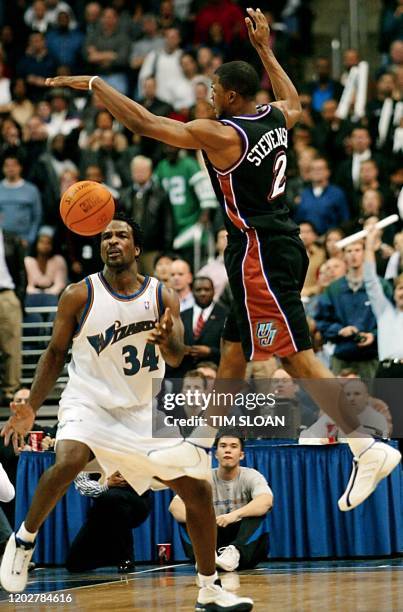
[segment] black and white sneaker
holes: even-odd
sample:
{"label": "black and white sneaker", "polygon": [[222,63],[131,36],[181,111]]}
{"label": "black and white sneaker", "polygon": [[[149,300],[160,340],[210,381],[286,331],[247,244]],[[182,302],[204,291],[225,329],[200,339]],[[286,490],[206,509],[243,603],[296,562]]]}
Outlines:
{"label": "black and white sneaker", "polygon": [[253,600],[245,597],[240,597],[223,589],[220,580],[216,580],[215,583],[206,587],[202,587],[199,592],[198,599],[195,608],[195,612],[249,612],[253,607]]}
{"label": "black and white sneaker", "polygon": [[30,563],[36,544],[23,541],[12,533],[7,543],[1,564],[0,573],[0,581],[3,588],[7,591],[13,593],[23,592],[27,583]]}

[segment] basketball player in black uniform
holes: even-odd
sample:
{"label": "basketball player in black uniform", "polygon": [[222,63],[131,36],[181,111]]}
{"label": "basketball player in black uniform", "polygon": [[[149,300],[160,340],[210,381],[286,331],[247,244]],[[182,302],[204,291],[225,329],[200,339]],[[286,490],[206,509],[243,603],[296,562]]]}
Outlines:
{"label": "basketball player in black uniform", "polygon": [[[339,501],[340,510],[348,510],[356,506],[372,493],[379,481],[390,473],[402,458],[398,451],[361,433],[357,419],[346,411],[342,387],[328,370],[316,359],[312,350],[300,295],[307,266],[307,256],[298,236],[298,228],[289,218],[283,196],[285,188],[287,159],[287,132],[300,119],[301,107],[296,89],[275,58],[269,46],[269,26],[261,10],[248,9],[245,20],[250,40],[270,78],[276,102],[257,110],[254,98],[260,82],[255,71],[248,63],[240,61],[227,63],[218,68],[213,79],[212,98],[218,120],[202,119],[184,123],[153,115],[140,105],[119,93],[96,76],[57,77],[48,79],[47,85],[94,91],[111,114],[133,132],[181,148],[203,150],[216,192],[225,211],[229,238],[225,259],[231,288],[234,293],[236,332],[227,327],[219,374],[223,378],[237,378],[242,376],[246,359],[265,359],[273,353],[281,358],[283,366],[292,377],[304,379],[306,387],[316,402],[349,436],[349,445],[354,455],[353,470],[347,489]],[[240,349],[240,339],[245,357]]]}

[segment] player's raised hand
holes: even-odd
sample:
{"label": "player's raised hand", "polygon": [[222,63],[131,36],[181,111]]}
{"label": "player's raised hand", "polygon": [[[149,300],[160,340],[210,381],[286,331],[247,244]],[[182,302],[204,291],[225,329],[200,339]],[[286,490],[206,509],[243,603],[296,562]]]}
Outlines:
{"label": "player's raised hand", "polygon": [[147,342],[154,344],[161,345],[165,344],[168,340],[173,326],[173,320],[170,308],[167,307],[164,312],[159,322],[157,322],[154,329],[150,334],[147,340]]}
{"label": "player's raised hand", "polygon": [[5,447],[6,445],[7,447],[12,437],[13,446],[16,453],[20,447],[23,446],[21,438],[24,436],[31,430],[34,423],[35,413],[29,402],[10,402],[10,410],[14,413],[8,420],[2,429],[1,434],[4,438]]}
{"label": "player's raised hand", "polygon": [[251,44],[257,49],[263,47],[267,47],[270,31],[269,25],[265,16],[259,8],[255,10],[249,7],[247,10],[248,15],[245,19],[249,37]]}
{"label": "player's raised hand", "polygon": [[89,86],[90,80],[93,76],[58,76],[45,79],[45,85],[48,87],[68,87],[73,89],[84,90],[88,90]]}

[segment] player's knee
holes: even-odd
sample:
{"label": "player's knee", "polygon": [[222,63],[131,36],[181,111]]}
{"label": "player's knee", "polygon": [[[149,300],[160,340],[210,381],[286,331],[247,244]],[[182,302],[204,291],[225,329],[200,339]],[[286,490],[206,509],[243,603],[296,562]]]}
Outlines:
{"label": "player's knee", "polygon": [[58,460],[56,464],[51,468],[52,475],[52,479],[60,483],[72,482],[76,477],[83,467],[82,462],[78,460],[73,457],[69,458],[68,457]]}

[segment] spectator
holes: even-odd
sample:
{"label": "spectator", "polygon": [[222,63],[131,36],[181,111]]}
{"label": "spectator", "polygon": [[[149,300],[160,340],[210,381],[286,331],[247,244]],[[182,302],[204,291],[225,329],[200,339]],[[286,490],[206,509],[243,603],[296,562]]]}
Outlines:
{"label": "spectator", "polygon": [[57,14],[57,22],[56,26],[48,31],[46,35],[46,40],[49,51],[58,65],[68,66],[75,73],[80,66],[81,54],[81,50],[83,43],[84,37],[81,31],[75,27],[71,27],[71,17],[69,11],[65,10],[60,10]]}
{"label": "spectator", "polygon": [[50,99],[51,110],[47,124],[47,129],[49,137],[52,137],[61,134],[64,136],[68,136],[75,130],[81,126],[81,122],[74,111],[71,109],[69,93],[65,90],[55,88],[57,89],[52,89],[49,95]]}
{"label": "spectator", "polygon": [[193,286],[193,294],[195,302],[194,306],[182,311],[181,317],[184,325],[184,330],[185,356],[179,369],[181,374],[192,368],[197,367],[198,362],[208,359],[218,364],[220,356],[220,345],[222,333],[227,314],[227,310],[220,305],[214,303],[214,286],[212,280],[207,277],[198,276],[194,279]]}
{"label": "spectator", "polygon": [[397,276],[395,280],[394,299],[394,305],[389,298],[389,294],[385,294],[385,287],[376,273],[376,261],[375,256],[377,243],[379,239],[379,231],[373,226],[368,228],[369,232],[366,241],[364,273],[365,287],[371,303],[371,307],[377,319],[378,325],[378,346],[380,362],[377,375],[381,377],[390,377],[390,368],[393,366],[395,376],[401,377],[403,373],[403,287],[403,275]]}
{"label": "spectator", "polygon": [[43,0],[35,0],[30,8],[27,9],[24,16],[24,20],[27,26],[32,30],[38,32],[45,33],[49,27],[50,21],[50,16],[47,10],[46,2]]}
{"label": "spectator", "polygon": [[327,231],[325,235],[324,242],[325,252],[327,258],[335,258],[344,259],[343,251],[336,246],[337,242],[344,237],[344,232],[339,228],[332,228]]}
{"label": "spectator", "polygon": [[403,36],[403,0],[397,0],[392,2],[384,2],[384,7],[381,18],[380,38],[379,49],[383,54],[387,52],[391,41],[402,40]]}
{"label": "spectator", "polygon": [[339,100],[342,90],[341,84],[331,78],[331,68],[330,59],[323,57],[318,57],[315,63],[316,67],[316,77],[310,82],[309,87],[312,97],[312,107],[314,111],[321,112],[324,102],[331,99]]}
{"label": "spectator", "polygon": [[127,34],[123,31],[119,31],[119,20],[118,15],[115,9],[111,7],[107,7],[103,10],[100,22],[100,28],[93,32],[89,32],[86,37],[84,45],[84,58],[88,63],[93,74],[101,75],[104,80],[124,94],[128,93],[128,82],[126,73],[129,61],[130,40]]}
{"label": "spectator", "polygon": [[152,176],[153,167],[152,160],[140,155],[133,158],[131,163],[132,185],[121,192],[120,202],[128,214],[142,227],[144,234],[144,245],[139,261],[140,269],[143,274],[152,275],[154,267],[153,263],[158,251],[157,246],[167,249],[171,248],[172,238],[172,226],[169,202],[165,192]]}
{"label": "spectator", "polygon": [[164,382],[172,384],[186,397],[186,402],[175,406],[173,412],[166,413],[174,419],[182,419],[181,423],[179,427],[180,434],[184,437],[188,437],[195,427],[194,419],[202,415],[203,403],[200,398],[207,392],[207,380],[202,372],[196,369],[189,370],[185,372],[181,380],[180,375],[175,369],[170,368]]}
{"label": "spectator", "polygon": [[4,370],[1,385],[2,392],[7,403],[12,400],[14,394],[20,385],[21,367],[21,347],[22,313],[25,298],[26,282],[24,263],[24,250],[19,238],[5,229],[3,225],[0,229],[0,339],[0,349],[3,354],[4,364]]}
{"label": "spectator", "polygon": [[34,114],[27,122],[23,129],[24,150],[26,167],[32,169],[40,157],[47,150],[47,129],[45,124],[38,114]]}
{"label": "spectator", "polygon": [[[371,405],[371,401],[366,383],[361,380],[352,378],[344,383],[344,393],[349,409],[358,416],[361,430],[372,436],[387,438],[389,433],[389,426],[385,417]],[[346,442],[347,435],[341,430],[337,426],[331,418],[324,413],[315,423],[301,433],[299,440],[299,444],[326,444],[333,443],[338,440],[340,442]]]}
{"label": "spectator", "polygon": [[[81,173],[85,175],[88,166],[100,166],[103,179],[108,186],[115,190],[118,190],[125,186],[130,184],[130,174],[125,168],[129,151],[123,147],[120,146],[119,137],[112,129],[104,129],[100,131],[98,139],[89,150],[84,149],[81,154],[80,164],[81,168]],[[126,172],[129,176],[126,179]]]}
{"label": "spectator", "polygon": [[391,256],[389,260],[385,274],[385,279],[394,279],[403,273],[403,232],[397,233],[394,238],[394,247],[395,251]]}
{"label": "spectator", "polygon": [[301,195],[301,201],[296,211],[295,220],[300,223],[303,220],[310,221],[314,223],[320,235],[324,234],[327,230],[343,223],[349,218],[349,212],[346,198],[342,190],[329,182],[330,173],[327,161],[323,158],[317,158],[312,161],[311,170],[311,187],[305,188]]}
{"label": "spectator", "polygon": [[178,108],[177,87],[185,84],[185,80],[180,62],[183,51],[180,47],[181,41],[179,30],[175,28],[168,28],[164,34],[165,39],[163,50],[151,50],[146,56],[143,62],[139,75],[139,92],[141,99],[144,95],[144,80],[152,75],[156,81],[156,97],[169,104],[176,109]]}
{"label": "spectator", "polygon": [[167,287],[171,289],[172,273],[172,264],[176,257],[172,253],[166,252],[162,252],[155,257],[154,262],[154,269],[153,276],[154,276]]}
{"label": "spectator", "polygon": [[53,241],[54,233],[53,229],[48,226],[44,226],[39,229],[37,238],[32,251],[32,256],[25,257],[25,265],[27,276],[27,295],[44,293],[58,297],[67,285],[67,267],[66,262],[62,256],[54,253],[54,243]]}
{"label": "spectator", "polygon": [[[378,365],[376,339],[376,321],[375,316],[370,306],[369,298],[364,286],[363,272],[364,246],[362,242],[356,242],[344,248],[347,271],[346,275],[330,285],[320,299],[318,313],[316,317],[316,324],[325,341],[329,341],[335,344],[334,354],[332,358],[332,370],[336,375],[346,367],[355,369],[362,378],[373,378]],[[385,289],[389,295],[389,284],[381,279]]]}
{"label": "spectator", "polygon": [[142,22],[142,34],[140,38],[132,44],[130,58],[130,66],[134,71],[138,72],[141,68],[146,57],[151,52],[158,52],[164,50],[164,36],[161,35],[158,28],[158,24],[156,16],[150,13],[143,15]]}
{"label": "spectator", "polygon": [[113,197],[116,201],[119,200],[119,192],[115,189],[109,185],[105,183],[105,178],[101,167],[97,164],[93,164],[86,167],[85,173],[85,180],[97,182],[101,184],[107,188],[111,193]]}
{"label": "spectator", "polygon": [[[376,85],[376,93],[374,98],[367,104],[366,114],[368,118],[368,125],[372,141],[376,143],[378,149],[380,149],[386,145],[390,147],[392,143],[389,141],[393,140],[393,121],[391,121],[394,116],[397,101],[393,101],[394,94],[396,87],[396,78],[394,74],[390,72],[385,72],[378,77]],[[388,123],[385,130],[385,113],[388,113]],[[380,121],[382,113],[384,115],[382,123]]]}
{"label": "spectator", "polygon": [[224,40],[227,45],[231,45],[235,37],[241,36],[241,38],[245,38],[246,34],[244,22],[244,16],[241,9],[231,0],[208,0],[196,15],[195,22],[195,31],[194,42],[196,45],[201,44],[207,44],[210,30],[215,23],[220,26],[223,33]]}
{"label": "spectator", "polygon": [[[189,155],[181,153],[180,149],[165,144],[165,159],[161,160],[155,170],[155,174],[168,194],[173,215],[174,231],[174,236],[176,240],[175,250],[180,250],[189,260],[193,261],[193,254],[195,234],[195,226],[198,222],[203,226],[207,225],[211,209],[217,208],[217,202],[207,174],[201,169],[197,161]],[[208,243],[208,233],[204,232],[202,236],[202,243],[207,249]]]}
{"label": "spectator", "polygon": [[[268,532],[258,536],[262,523],[273,504],[273,494],[264,476],[254,469],[241,467],[240,463],[244,458],[244,440],[238,436],[225,433],[217,437],[215,454],[219,467],[212,470],[213,500],[217,525],[217,551],[216,564],[218,568],[229,572],[239,569],[253,568],[261,561],[266,560],[268,552]],[[186,512],[184,504],[179,496],[175,496],[168,508],[178,522],[186,523]],[[193,559],[193,553],[187,533],[183,530],[181,533],[186,553]]]}
{"label": "spectator", "polygon": [[34,243],[40,223],[42,214],[42,210],[41,197],[36,186],[22,178],[22,166],[18,158],[14,155],[10,154],[5,156],[3,163],[3,172],[5,177],[0,184],[0,212],[2,215],[2,225],[3,229],[14,233],[21,238],[25,247]]}
{"label": "spectator", "polygon": [[2,109],[6,106],[11,102],[10,79],[5,76],[5,67],[4,63],[0,59],[0,112],[6,112]]}
{"label": "spectator", "polygon": [[125,573],[134,571],[133,538],[133,528],[137,527],[145,521],[150,513],[151,506],[150,491],[146,492],[140,496],[124,479],[118,471],[112,474],[103,485],[91,478],[90,474],[81,472],[74,481],[76,488],[80,494],[95,499],[88,512],[86,520],[72,543],[66,558],[66,568],[71,572],[81,572],[105,566],[116,565],[119,573]]}
{"label": "spectator", "polygon": [[333,169],[339,163],[345,158],[344,145],[344,141],[351,131],[351,125],[349,121],[338,117],[336,113],[338,105],[337,101],[333,99],[329,99],[323,103],[321,111],[321,120],[317,121],[312,133],[313,145],[320,151],[321,155],[325,155],[329,159]]}
{"label": "spectator", "polygon": [[203,361],[198,362],[196,369],[199,372],[205,377],[206,381],[206,388],[205,390],[207,394],[213,391],[214,386],[217,376],[218,367],[216,363],[212,361]]}
{"label": "spectator", "polygon": [[302,290],[301,295],[305,297],[309,297],[316,294],[318,291],[317,281],[319,269],[325,260],[325,254],[323,248],[317,245],[318,236],[315,225],[308,221],[303,221],[300,225],[300,237],[306,249],[309,259],[309,264],[305,280],[304,286]]}
{"label": "spectator", "polygon": [[294,213],[301,201],[301,195],[304,189],[310,186],[312,161],[317,157],[317,151],[312,147],[306,147],[297,154],[297,167],[295,175],[291,174],[287,179],[285,197],[286,195],[287,204],[293,214]]}
{"label": "spectator", "polygon": [[45,78],[55,73],[56,67],[56,63],[48,51],[45,38],[43,34],[39,32],[35,32],[30,35],[25,54],[18,63],[17,68],[17,75],[26,79],[27,85],[27,91],[29,99],[34,102],[38,102],[44,95]]}
{"label": "spectator", "polygon": [[34,106],[27,96],[26,85],[24,78],[17,78],[12,85],[12,100],[5,104],[0,106],[0,113],[8,113],[12,119],[17,122],[20,127],[24,127],[28,121],[34,114]]}
{"label": "spectator", "polygon": [[358,66],[360,59],[360,55],[357,49],[351,48],[345,50],[343,54],[343,67],[344,69],[340,78],[340,82],[345,87],[349,73],[352,67]]}
{"label": "spectator", "polygon": [[84,17],[84,24],[83,28],[85,35],[93,35],[97,33],[99,26],[100,19],[102,14],[102,8],[100,3],[95,1],[96,2],[90,2],[85,6]]}
{"label": "spectator", "polygon": [[348,197],[350,210],[352,217],[357,216],[357,209],[355,197],[355,192],[359,190],[361,162],[371,159],[372,155],[371,150],[371,140],[368,129],[361,127],[355,127],[352,132],[350,138],[351,150],[351,154],[350,158],[342,162],[337,169],[335,180],[336,184],[340,186]]}
{"label": "spectator", "polygon": [[212,261],[208,263],[199,270],[197,274],[199,276],[206,276],[212,279],[214,284],[214,301],[218,302],[228,284],[228,278],[224,263],[224,252],[227,245],[227,231],[223,226],[216,232],[216,258]]}
{"label": "spectator", "polygon": [[376,374],[377,382],[376,387],[377,393],[389,406],[392,416],[393,432],[399,437],[403,426],[400,396],[398,388],[390,379],[402,379],[403,369],[403,273],[396,277],[394,281],[394,304],[388,299],[376,273],[375,260],[376,252],[376,245],[379,235],[375,227],[370,227],[366,242],[364,273],[365,284],[370,301],[377,320],[378,328],[379,365]]}
{"label": "spectator", "polygon": [[309,426],[316,420],[318,413],[318,408],[301,389],[296,381],[282,368],[277,368],[272,375],[272,391],[276,397],[276,407],[273,409],[276,411],[277,404],[285,413],[287,408],[289,414],[287,419],[293,431],[293,435],[282,437],[289,437],[294,438],[298,437],[300,426]]}
{"label": "spectator", "polygon": [[43,219],[46,224],[55,227],[60,226],[59,203],[61,195],[60,184],[62,173],[67,170],[74,172],[77,168],[73,161],[69,158],[70,152],[65,135],[58,134],[52,138],[48,151],[41,154],[39,158],[33,166],[29,176],[30,180],[34,183],[42,195],[43,215]]}
{"label": "spectator", "polygon": [[[142,103],[145,108],[154,114],[161,116],[168,116],[173,112],[173,108],[170,104],[156,97],[156,79],[152,76],[145,78],[143,85],[143,98]],[[163,156],[163,144],[156,140],[144,137],[141,140],[142,153],[153,160],[156,164]]]}
{"label": "spectator", "polygon": [[194,296],[191,289],[192,277],[191,267],[187,261],[178,258],[172,262],[171,271],[171,287],[175,290],[178,295],[180,304],[180,310],[181,312],[194,306],[195,302]]}

